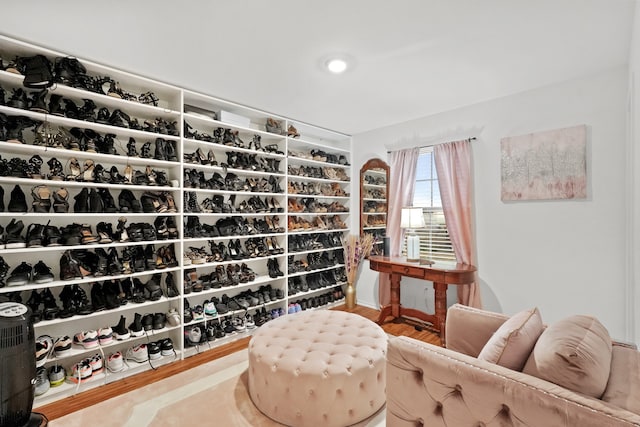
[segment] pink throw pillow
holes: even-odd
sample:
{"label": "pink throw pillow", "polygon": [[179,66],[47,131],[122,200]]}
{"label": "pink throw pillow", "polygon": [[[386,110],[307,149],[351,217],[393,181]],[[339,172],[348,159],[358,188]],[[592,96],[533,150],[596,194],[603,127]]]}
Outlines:
{"label": "pink throw pillow", "polygon": [[517,313],[500,326],[486,344],[478,356],[479,359],[505,367],[514,370],[521,371],[544,328],[538,308],[534,308]]}

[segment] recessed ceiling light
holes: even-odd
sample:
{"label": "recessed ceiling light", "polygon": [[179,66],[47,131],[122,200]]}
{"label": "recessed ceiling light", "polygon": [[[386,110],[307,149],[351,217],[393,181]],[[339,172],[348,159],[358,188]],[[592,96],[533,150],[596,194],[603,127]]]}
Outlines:
{"label": "recessed ceiling light", "polygon": [[335,74],[339,74],[344,72],[345,71],[346,71],[348,65],[346,61],[343,59],[337,58],[333,58],[335,59],[331,59],[326,62],[326,66],[329,71]]}

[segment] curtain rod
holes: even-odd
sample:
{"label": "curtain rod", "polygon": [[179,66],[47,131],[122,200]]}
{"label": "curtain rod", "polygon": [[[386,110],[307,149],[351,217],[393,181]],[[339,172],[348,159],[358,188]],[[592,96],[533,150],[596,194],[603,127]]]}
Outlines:
{"label": "curtain rod", "polygon": [[[463,141],[467,141],[469,142],[477,140],[477,137],[468,137],[470,138],[463,139]],[[438,144],[433,144],[431,145],[422,146],[419,148],[422,148],[435,145],[440,145]],[[387,153],[391,153],[393,151],[389,150],[388,149]],[[392,150],[395,151],[399,151],[397,150]],[[445,143],[447,142],[442,142]],[[449,142],[451,142],[450,140]],[[442,144],[441,142],[440,144]]]}

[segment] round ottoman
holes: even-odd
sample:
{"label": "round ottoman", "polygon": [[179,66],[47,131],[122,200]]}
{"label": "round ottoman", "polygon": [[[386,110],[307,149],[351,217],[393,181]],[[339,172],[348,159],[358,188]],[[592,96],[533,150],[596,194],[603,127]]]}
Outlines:
{"label": "round ottoman", "polygon": [[346,426],[354,424],[376,413],[385,403],[386,360],[387,336],[377,324],[361,316],[341,311],[317,310],[287,315],[267,323],[254,334],[249,344],[249,366],[248,379],[250,396],[256,407],[267,416],[281,423],[292,426]]}

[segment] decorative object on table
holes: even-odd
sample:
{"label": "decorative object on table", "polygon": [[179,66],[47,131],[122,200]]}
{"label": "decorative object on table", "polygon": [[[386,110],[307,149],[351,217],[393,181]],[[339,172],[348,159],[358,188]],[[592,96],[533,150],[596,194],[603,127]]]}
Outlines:
{"label": "decorative object on table", "polygon": [[344,251],[344,260],[347,279],[347,286],[345,292],[345,301],[346,307],[350,309],[356,307],[356,294],[355,285],[361,261],[370,254],[374,240],[373,236],[369,234],[365,234],[361,236],[350,234],[342,240]]}
{"label": "decorative object on table", "polygon": [[505,138],[501,139],[501,180],[502,184],[501,201],[519,200],[574,199],[583,199],[587,197],[586,148],[586,124],[572,127]]}
{"label": "decorative object on table", "polygon": [[424,217],[422,208],[418,207],[403,207],[401,211],[401,228],[406,229],[407,231],[407,261],[420,261],[420,237],[415,233],[415,229],[421,228],[425,227]]}

